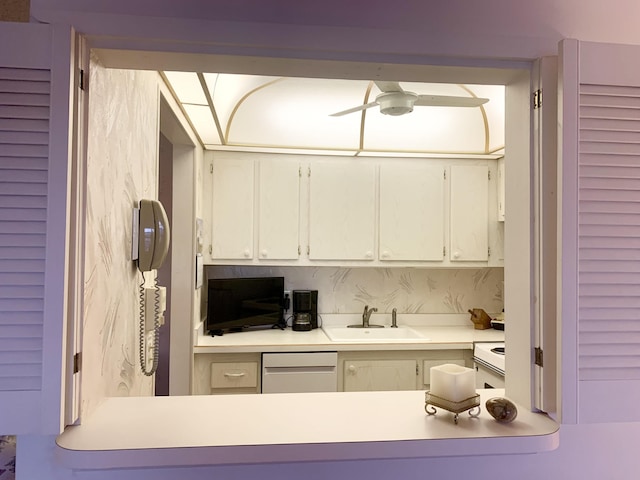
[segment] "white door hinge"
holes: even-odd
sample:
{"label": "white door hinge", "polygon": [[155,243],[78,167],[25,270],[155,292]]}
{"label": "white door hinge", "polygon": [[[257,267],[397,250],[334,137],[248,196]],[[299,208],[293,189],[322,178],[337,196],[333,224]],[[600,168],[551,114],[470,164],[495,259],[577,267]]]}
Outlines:
{"label": "white door hinge", "polygon": [[213,173],[213,165],[211,162],[209,170],[212,175]]}

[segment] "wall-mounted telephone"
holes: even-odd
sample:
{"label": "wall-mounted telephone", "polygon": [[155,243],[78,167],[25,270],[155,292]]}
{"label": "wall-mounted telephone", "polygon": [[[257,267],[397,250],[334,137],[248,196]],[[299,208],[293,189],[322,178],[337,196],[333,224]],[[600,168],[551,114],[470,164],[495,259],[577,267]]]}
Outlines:
{"label": "wall-mounted telephone", "polygon": [[138,243],[138,267],[140,271],[145,272],[150,270],[160,268],[169,250],[170,232],[169,225],[166,213],[161,203],[155,200],[148,200],[144,199],[140,201],[139,218]]}
{"label": "wall-mounted telephone", "polygon": [[[146,281],[145,273],[160,268],[166,257],[169,249],[170,231],[167,215],[161,203],[155,200],[142,199],[138,210],[134,208],[133,219],[132,259],[137,261],[138,268],[142,273],[143,279],[140,285],[139,300],[139,353],[141,369],[144,375],[151,376],[157,371],[159,352],[159,330],[162,323],[164,310],[161,292],[156,276],[153,277],[154,285],[153,289],[145,288]],[[152,336],[152,345],[150,349],[153,360],[151,368],[147,367],[147,345],[148,335]],[[150,296],[148,290],[153,290]],[[148,305],[153,303],[153,309]],[[151,323],[150,316],[154,316]]]}

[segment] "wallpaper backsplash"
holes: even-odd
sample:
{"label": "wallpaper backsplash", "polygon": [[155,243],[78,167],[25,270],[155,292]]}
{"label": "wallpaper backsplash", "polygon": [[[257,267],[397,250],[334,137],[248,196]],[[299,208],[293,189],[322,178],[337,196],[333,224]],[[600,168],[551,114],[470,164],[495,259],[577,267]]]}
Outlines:
{"label": "wallpaper backsplash", "polygon": [[157,198],[158,92],[158,73],[151,72],[105,69],[92,54],[90,69],[87,181],[83,340],[82,415],[88,414],[103,397],[146,395],[152,394],[152,380],[140,373],[137,342],[138,288],[142,278],[131,258],[131,234],[132,210],[140,198]]}
{"label": "wallpaper backsplash", "polygon": [[365,305],[378,308],[378,313],[389,312],[395,307],[399,313],[442,314],[453,313],[465,313],[472,308],[482,308],[490,313],[500,312],[503,307],[503,290],[504,270],[500,268],[458,269],[382,268],[302,267],[217,266],[208,266],[207,278],[284,276],[286,290],[303,289],[318,289],[318,313],[335,314],[360,313]]}

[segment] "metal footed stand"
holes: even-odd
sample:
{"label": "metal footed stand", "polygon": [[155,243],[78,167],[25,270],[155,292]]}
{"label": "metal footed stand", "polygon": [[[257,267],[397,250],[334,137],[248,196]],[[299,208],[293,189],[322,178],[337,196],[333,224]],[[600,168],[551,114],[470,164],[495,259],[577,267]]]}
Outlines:
{"label": "metal footed stand", "polygon": [[428,415],[435,415],[438,411],[433,407],[438,407],[454,413],[454,423],[458,424],[458,415],[465,411],[469,411],[469,415],[475,418],[481,413],[480,402],[480,395],[478,394],[458,402],[454,402],[434,395],[427,391],[425,394],[425,410]]}

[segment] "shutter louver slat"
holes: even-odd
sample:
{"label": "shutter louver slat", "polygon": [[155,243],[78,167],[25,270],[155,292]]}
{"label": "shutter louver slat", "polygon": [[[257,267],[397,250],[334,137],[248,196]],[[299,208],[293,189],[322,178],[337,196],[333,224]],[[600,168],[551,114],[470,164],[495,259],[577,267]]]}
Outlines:
{"label": "shutter louver slat", "polygon": [[23,119],[44,120],[48,120],[49,116],[49,107],[23,106],[8,106],[0,105],[0,118],[9,119]]}
{"label": "shutter louver slat", "polygon": [[3,131],[26,132],[45,133],[48,135],[49,128],[47,119],[27,119],[5,118],[0,118],[0,130]]}
{"label": "shutter louver slat", "polygon": [[0,144],[11,144],[15,143],[39,145],[47,145],[48,141],[48,132],[30,132],[11,130],[6,130],[4,131],[0,131]]}
{"label": "shutter louver slat", "polygon": [[39,158],[35,157],[26,158],[5,156],[0,151],[0,174],[2,169],[13,169],[20,168],[24,170],[47,170],[48,160],[46,157]]}
{"label": "shutter louver slat", "polygon": [[[23,247],[27,246],[32,247],[44,247],[46,243],[45,235],[29,234],[0,234],[0,248],[5,247]],[[29,225],[26,221],[25,225]]]}
{"label": "shutter louver slat", "polygon": [[16,273],[6,273],[0,272],[0,283],[7,285],[44,285],[44,272],[32,273],[26,273],[22,272]]}
{"label": "shutter louver slat", "polygon": [[44,283],[47,205],[49,106],[50,75],[48,70],[0,68],[0,391],[34,391],[42,388],[42,366]]}
{"label": "shutter louver slat", "polygon": [[47,92],[48,90],[48,84],[50,81],[50,70],[40,69],[12,68],[0,67],[0,79],[7,80],[19,80],[41,82],[47,83]]}
{"label": "shutter louver slat", "polygon": [[48,82],[32,80],[13,80],[0,78],[0,93],[7,93],[11,92],[22,93],[32,93],[49,95],[49,84]]}
{"label": "shutter louver slat", "polygon": [[640,88],[597,85],[580,85],[580,116],[578,180],[579,228],[578,234],[579,342],[579,380],[640,380],[640,352],[637,347],[640,338]]}

